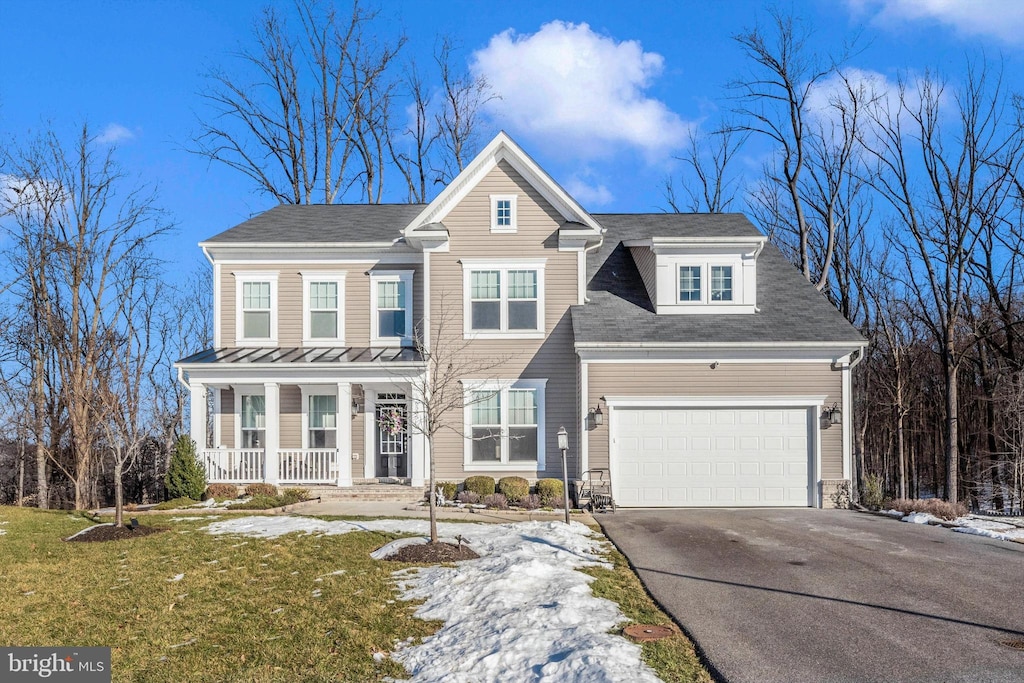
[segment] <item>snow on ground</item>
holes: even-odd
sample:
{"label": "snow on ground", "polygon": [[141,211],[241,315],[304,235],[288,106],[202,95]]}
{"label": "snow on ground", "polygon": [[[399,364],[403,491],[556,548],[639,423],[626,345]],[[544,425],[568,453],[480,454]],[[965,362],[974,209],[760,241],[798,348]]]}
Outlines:
{"label": "snow on ground", "polygon": [[[422,619],[444,621],[441,629],[418,645],[399,645],[391,657],[405,666],[415,682],[424,683],[483,680],[501,682],[532,681],[606,683],[617,681],[633,683],[655,682],[660,679],[640,660],[640,647],[608,631],[626,619],[616,603],[593,596],[589,584],[593,579],[575,569],[604,564],[600,553],[608,546],[581,523],[539,522],[535,521],[499,525],[458,523],[438,523],[439,534],[450,539],[459,535],[482,557],[449,567],[431,566],[395,572],[402,600],[423,600],[415,615]],[[362,531],[426,534],[429,528],[427,520],[326,521],[301,517],[247,517],[214,522],[205,528],[212,534],[241,534],[271,539],[293,531],[330,535]]]}
{"label": "snow on ground", "polygon": [[970,515],[947,522],[927,513],[912,513],[905,515],[895,510],[883,510],[882,514],[898,518],[905,522],[921,524],[936,524],[951,525],[953,530],[957,532],[988,537],[1008,541],[1024,541],[1024,528],[1007,522]]}

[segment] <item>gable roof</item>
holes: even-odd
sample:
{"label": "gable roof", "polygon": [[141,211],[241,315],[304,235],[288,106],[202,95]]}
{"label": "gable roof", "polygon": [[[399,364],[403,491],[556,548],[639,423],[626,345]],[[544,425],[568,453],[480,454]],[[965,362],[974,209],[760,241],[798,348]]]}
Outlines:
{"label": "gable roof", "polygon": [[500,131],[490,143],[407,225],[406,234],[428,223],[442,223],[445,216],[500,162],[506,161],[557,210],[566,222],[580,224],[589,228],[596,234],[600,232],[600,227],[587,212],[504,131]]}
{"label": "gable roof", "polygon": [[760,232],[743,214],[593,214],[606,230],[604,243],[588,261],[588,303],[570,308],[576,344],[612,344],[637,342],[672,344],[801,342],[808,343],[849,343],[851,349],[864,343],[862,336],[823,295],[814,289],[773,244],[767,243],[757,260],[757,312],[750,315],[657,315],[629,249],[622,242],[652,237],[695,237],[760,236]]}
{"label": "gable roof", "polygon": [[303,205],[281,204],[211,238],[200,244],[235,244],[342,243],[369,243],[392,242],[402,237],[402,229],[424,208],[425,204],[333,204]]}

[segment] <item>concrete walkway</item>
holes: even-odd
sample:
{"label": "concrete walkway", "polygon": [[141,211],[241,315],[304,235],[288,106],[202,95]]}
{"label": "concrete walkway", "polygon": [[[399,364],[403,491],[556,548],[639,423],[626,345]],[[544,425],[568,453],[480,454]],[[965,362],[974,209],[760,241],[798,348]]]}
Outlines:
{"label": "concrete walkway", "polygon": [[[401,502],[355,501],[326,501],[320,502],[315,500],[289,506],[288,513],[299,515],[326,516],[349,516],[418,518],[429,519],[429,509],[412,504]],[[440,508],[438,512],[438,520],[477,523],[504,523],[524,521],[563,521],[564,512],[521,512],[448,508]],[[575,513],[571,514],[571,520],[592,526],[597,523],[589,513]]]}

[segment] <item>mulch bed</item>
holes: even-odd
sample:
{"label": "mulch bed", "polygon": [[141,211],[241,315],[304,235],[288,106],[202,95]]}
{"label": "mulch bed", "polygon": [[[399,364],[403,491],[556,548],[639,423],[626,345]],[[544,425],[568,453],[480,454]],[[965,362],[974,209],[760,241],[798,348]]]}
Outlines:
{"label": "mulch bed", "polygon": [[386,560],[413,563],[424,563],[431,564],[473,559],[478,559],[479,555],[466,545],[459,546],[439,542],[404,546]]}
{"label": "mulch bed", "polygon": [[139,537],[167,531],[167,529],[142,526],[138,526],[134,530],[128,526],[118,527],[110,525],[97,525],[80,534],[66,540],[70,542],[100,542],[120,540]]}

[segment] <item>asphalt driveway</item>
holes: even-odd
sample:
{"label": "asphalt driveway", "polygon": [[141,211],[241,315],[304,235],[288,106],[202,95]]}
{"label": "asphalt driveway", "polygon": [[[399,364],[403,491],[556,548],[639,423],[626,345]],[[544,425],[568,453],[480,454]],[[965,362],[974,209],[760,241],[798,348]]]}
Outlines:
{"label": "asphalt driveway", "polygon": [[1006,646],[1000,641],[1024,641],[1024,546],[848,511],[804,509],[694,510],[623,510],[597,517],[608,536],[630,560],[650,592],[693,638],[719,677],[734,683],[854,681],[1024,681],[1024,650]]}

